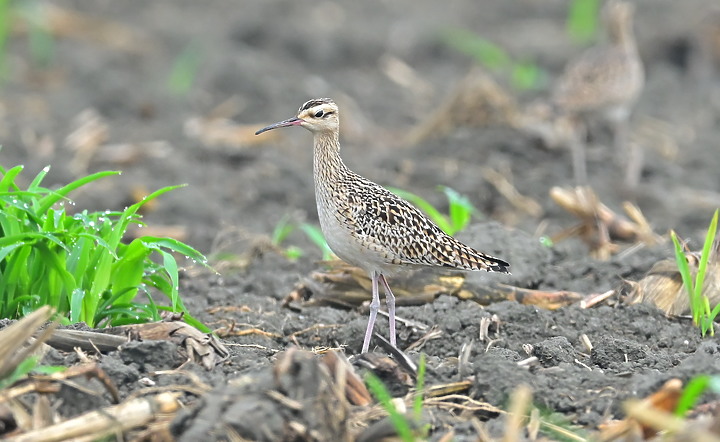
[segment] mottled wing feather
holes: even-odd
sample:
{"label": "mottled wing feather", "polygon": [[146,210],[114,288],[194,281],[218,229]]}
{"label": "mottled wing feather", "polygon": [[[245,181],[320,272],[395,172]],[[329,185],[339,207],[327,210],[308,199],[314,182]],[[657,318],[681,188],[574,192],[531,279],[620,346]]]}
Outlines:
{"label": "mottled wing feather", "polygon": [[400,265],[419,265],[448,267],[466,270],[481,270],[501,272],[508,272],[509,263],[477,251],[446,234],[420,211],[409,203],[380,186],[355,174],[353,179],[356,183],[348,194],[350,211],[346,216],[352,217],[353,234],[360,242],[373,244],[375,248],[383,251],[389,263]]}
{"label": "mottled wing feather", "polygon": [[634,71],[638,69],[637,62],[621,48],[597,47],[589,50],[573,62],[568,65],[553,93],[553,101],[566,109],[576,111],[587,111],[608,106],[620,104],[632,100],[641,86],[638,82]]}

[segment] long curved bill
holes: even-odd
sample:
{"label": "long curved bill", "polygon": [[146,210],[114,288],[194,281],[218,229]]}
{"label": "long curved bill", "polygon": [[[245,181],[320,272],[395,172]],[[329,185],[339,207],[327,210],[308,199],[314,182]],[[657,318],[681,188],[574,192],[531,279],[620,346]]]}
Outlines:
{"label": "long curved bill", "polygon": [[286,127],[300,125],[303,121],[302,119],[295,117],[279,122],[273,124],[259,130],[254,134],[258,135],[264,132],[274,129],[282,127]]}

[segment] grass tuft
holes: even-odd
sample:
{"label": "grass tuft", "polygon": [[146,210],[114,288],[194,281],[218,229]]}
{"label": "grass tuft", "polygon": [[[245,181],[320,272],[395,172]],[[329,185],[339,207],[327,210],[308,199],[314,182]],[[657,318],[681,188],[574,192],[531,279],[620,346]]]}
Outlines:
{"label": "grass tuft", "polygon": [[709,260],[716,235],[718,219],[718,210],[716,210],[712,218],[706,234],[705,240],[697,272],[694,281],[682,245],[675,232],[671,230],[671,237],[674,244],[676,260],[680,272],[690,300],[690,305],[694,324],[700,327],[703,338],[709,330],[711,336],[715,335],[713,325],[715,318],[720,312],[720,303],[711,309],[708,296],[703,293],[703,286]]}
{"label": "grass tuft", "polygon": [[202,60],[202,53],[200,48],[194,41],[186,46],[180,54],[175,59],[170,73],[167,80],[167,88],[172,95],[185,97],[191,90],[195,82]]}
{"label": "grass tuft", "polygon": [[[206,265],[206,258],[193,248],[175,239],[146,236],[137,238],[126,244],[122,241],[129,226],[141,223],[138,211],[143,205],[165,193],[183,186],[172,186],[159,189],[121,212],[83,212],[72,214],[67,212],[68,194],[99,179],[119,174],[111,171],[96,173],[79,179],[57,190],[42,187],[42,182],[50,168],[45,168],[34,178],[26,190],[21,190],[15,182],[23,170],[23,165],[6,170],[0,166],[0,280],[0,318],[19,318],[44,305],[52,306],[70,322],[82,321],[93,327],[159,320],[159,309],[185,313],[187,322],[205,331],[209,330],[188,314],[179,295],[179,271],[174,252]],[[159,292],[169,299],[170,307],[156,306],[150,295],[151,291]],[[145,303],[138,302],[138,294],[148,298]]]}
{"label": "grass tuft", "polygon": [[326,241],[320,228],[314,225],[307,223],[302,223],[298,224],[292,221],[290,215],[285,215],[278,222],[273,230],[271,241],[273,245],[281,249],[287,258],[293,260],[297,259],[304,255],[304,250],[299,247],[292,245],[284,248],[283,245],[286,241],[292,232],[298,229],[303,232],[310,241],[321,251],[323,260],[327,261],[332,259],[333,253]]}
{"label": "grass tuft", "polygon": [[[400,412],[395,406],[392,401],[392,397],[388,390],[380,379],[372,373],[368,372],[365,377],[366,384],[371,392],[386,411],[391,422],[396,431],[399,438],[404,442],[412,442],[418,440],[417,437],[423,437],[427,435],[430,428],[426,426],[419,428],[413,424],[408,416]],[[412,418],[415,422],[419,423],[421,419],[424,394],[424,390],[426,369],[426,362],[425,355],[421,353],[418,367],[418,371],[416,385],[415,389],[416,393],[413,403],[413,409]]]}

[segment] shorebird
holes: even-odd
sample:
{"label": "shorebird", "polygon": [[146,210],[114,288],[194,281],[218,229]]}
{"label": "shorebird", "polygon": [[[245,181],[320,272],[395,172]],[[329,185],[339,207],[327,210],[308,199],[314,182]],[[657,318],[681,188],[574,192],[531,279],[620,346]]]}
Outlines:
{"label": "shorebird", "polygon": [[372,282],[372,300],[370,306],[370,314],[362,348],[363,353],[368,351],[379,306],[379,284],[384,287],[389,318],[390,342],[396,348],[395,313],[395,298],[385,277],[405,268],[423,266],[447,267],[457,269],[508,273],[509,263],[473,249],[445,233],[414,206],[377,184],[349,170],[340,157],[338,106],[330,98],[309,100],[300,107],[297,116],[271,125],[257,131],[256,135],[281,127],[300,126],[310,131],[314,137],[314,184],[319,221],[328,245],[339,258],[368,272]]}
{"label": "shorebird", "polygon": [[[633,30],[633,5],[621,0],[609,0],[603,8],[602,15],[605,28],[609,38],[609,44],[591,48],[569,63],[553,91],[552,101],[562,111],[571,117],[600,116],[610,123],[613,133],[617,158],[625,164],[625,185],[633,189],[638,183],[642,166],[642,149],[627,141],[628,122],[632,109],[644,86],[644,69],[639,55]],[[584,142],[579,135],[571,147],[573,154],[573,167],[576,180],[581,184],[585,184],[586,179]]]}

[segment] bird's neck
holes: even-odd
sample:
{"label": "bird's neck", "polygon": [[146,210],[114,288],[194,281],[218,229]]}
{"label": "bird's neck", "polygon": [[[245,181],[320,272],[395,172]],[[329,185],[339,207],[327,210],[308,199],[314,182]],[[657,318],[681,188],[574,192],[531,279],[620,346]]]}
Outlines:
{"label": "bird's neck", "polygon": [[636,53],[637,51],[637,46],[632,26],[632,20],[628,20],[626,21],[617,21],[611,24],[609,29],[610,39],[614,45],[621,47],[626,51]]}
{"label": "bird's neck", "polygon": [[320,184],[320,186],[332,185],[338,182],[338,178],[347,173],[347,169],[340,156],[340,146],[338,134],[330,132],[331,133],[318,133],[314,134],[314,173],[316,189]]}

